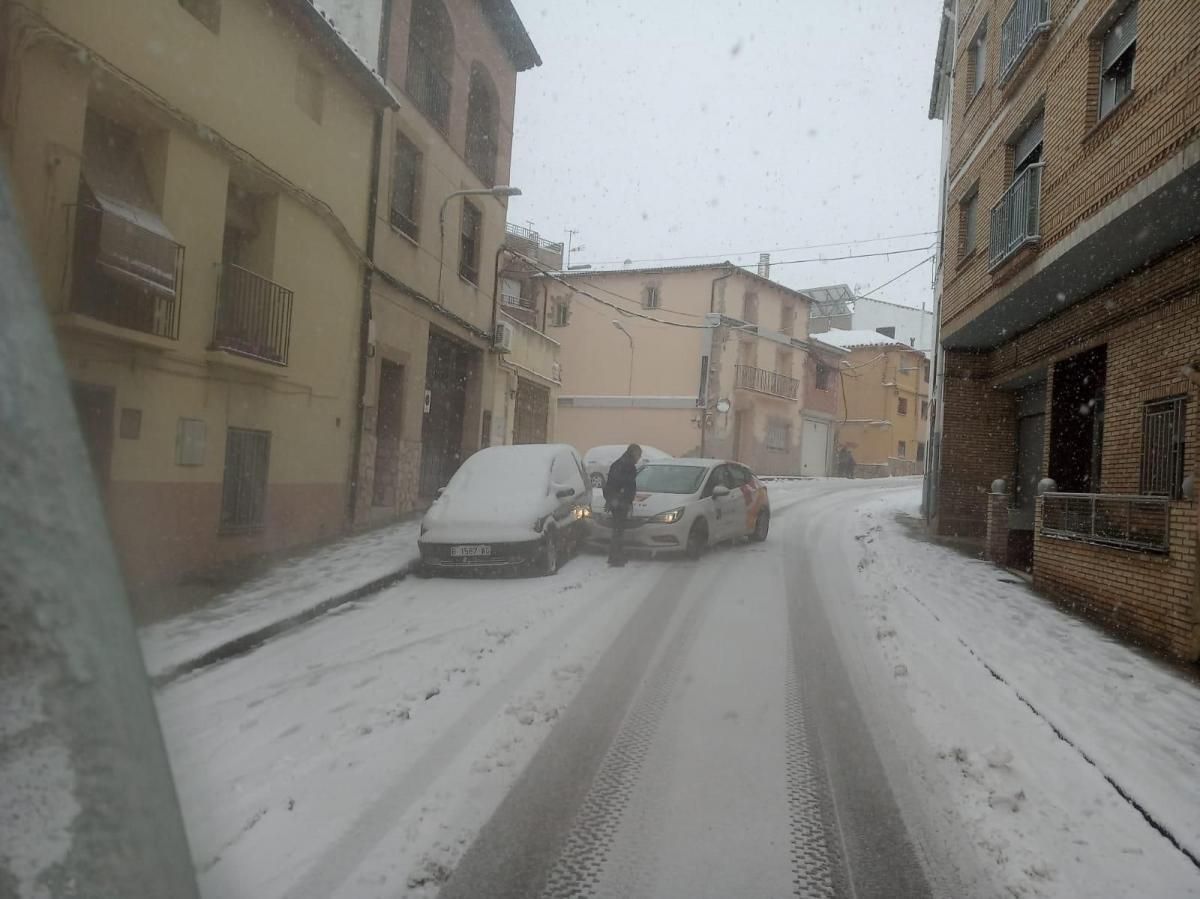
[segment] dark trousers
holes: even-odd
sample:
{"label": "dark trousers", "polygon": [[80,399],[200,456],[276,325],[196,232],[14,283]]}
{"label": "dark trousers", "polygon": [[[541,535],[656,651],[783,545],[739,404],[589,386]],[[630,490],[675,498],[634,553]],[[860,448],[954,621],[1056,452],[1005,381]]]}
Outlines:
{"label": "dark trousers", "polygon": [[609,560],[621,560],[625,558],[623,545],[624,539],[624,532],[627,525],[629,506],[614,504],[610,508],[612,533],[610,545]]}

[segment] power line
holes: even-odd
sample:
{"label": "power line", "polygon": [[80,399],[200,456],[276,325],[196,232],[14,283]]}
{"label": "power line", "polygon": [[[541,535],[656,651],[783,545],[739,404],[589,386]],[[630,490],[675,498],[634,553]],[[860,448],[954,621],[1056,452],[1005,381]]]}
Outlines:
{"label": "power line", "polygon": [[871,238],[863,238],[820,244],[813,244],[791,247],[733,252],[728,251],[672,257],[648,257],[635,259],[603,260],[593,261],[592,265],[621,264],[627,261],[634,263],[645,262],[673,262],[706,259],[722,259],[747,255],[754,255],[760,252],[781,253],[835,247],[849,246],[933,235],[939,232],[935,230]]}
{"label": "power line", "polygon": [[935,255],[930,255],[916,264],[880,285],[862,294],[860,294],[855,298],[865,298],[898,280],[928,262],[934,259]]}
{"label": "power line", "polygon": [[[897,250],[873,253],[855,254],[840,256],[832,256],[814,257],[802,259],[775,261],[770,262],[771,267],[796,264],[820,262],[828,262],[872,258],[927,251],[936,244],[931,244],[923,247],[905,248]],[[748,270],[756,268],[756,264],[746,264],[736,266]]]}

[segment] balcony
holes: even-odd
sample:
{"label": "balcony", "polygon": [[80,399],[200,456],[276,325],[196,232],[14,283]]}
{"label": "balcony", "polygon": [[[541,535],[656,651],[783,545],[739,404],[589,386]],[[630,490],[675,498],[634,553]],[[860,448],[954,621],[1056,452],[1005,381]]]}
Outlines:
{"label": "balcony", "polygon": [[225,264],[220,278],[212,344],[212,348],[222,350],[279,366],[286,366],[288,362],[293,295],[292,291],[234,264]]}
{"label": "balcony", "polygon": [[81,205],[73,207],[74,229],[73,279],[69,301],[71,312],[120,328],[171,340],[178,340],[180,316],[180,289],[185,249],[156,228],[144,227],[133,220],[136,211]]}
{"label": "balcony", "polygon": [[1017,0],[1002,24],[1001,36],[1000,83],[1007,81],[1015,71],[1040,34],[1050,28],[1050,0]]}
{"label": "balcony", "polygon": [[798,398],[800,381],[796,379],[778,372],[769,371],[746,365],[735,365],[735,387],[793,400]]}
{"label": "balcony", "polygon": [[429,55],[417,45],[410,43],[405,84],[405,90],[414,103],[443,134],[447,131],[449,122],[451,83],[438,69]]}
{"label": "balcony", "polygon": [[991,211],[990,226],[989,267],[993,269],[999,266],[1026,244],[1037,242],[1040,238],[1040,209],[1042,172],[1043,164],[1039,163],[1029,167],[1022,172]]}
{"label": "balcony", "polygon": [[558,270],[563,267],[564,244],[560,242],[553,242],[541,237],[537,231],[506,223],[505,245],[516,251],[532,257],[544,266]]}
{"label": "balcony", "polygon": [[1170,544],[1170,502],[1168,497],[1112,494],[1046,493],[1043,497],[1041,535],[1145,552],[1168,553]]}

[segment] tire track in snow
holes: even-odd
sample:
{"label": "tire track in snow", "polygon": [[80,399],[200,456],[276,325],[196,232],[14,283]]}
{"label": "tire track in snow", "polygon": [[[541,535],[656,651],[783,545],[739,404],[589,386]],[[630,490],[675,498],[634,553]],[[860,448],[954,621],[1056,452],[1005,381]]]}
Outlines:
{"label": "tire track in snow", "polygon": [[688,607],[681,622],[660,655],[602,762],[582,807],[573,823],[541,895],[542,899],[574,899],[599,895],[608,859],[627,809],[641,778],[642,769],[664,713],[704,614],[711,603],[712,591],[705,591],[702,596]]}
{"label": "tire track in snow", "polygon": [[[464,714],[426,748],[424,752],[353,821],[342,834],[310,864],[306,873],[285,894],[285,899],[327,899],[339,889],[392,829],[408,809],[455,759],[462,748],[504,708],[519,685],[533,675],[543,663],[548,652],[568,635],[605,610],[603,602],[585,601],[569,617],[543,640],[538,648],[524,656],[518,664],[477,699]],[[619,590],[623,582],[637,577],[637,569],[629,569],[612,590]]]}

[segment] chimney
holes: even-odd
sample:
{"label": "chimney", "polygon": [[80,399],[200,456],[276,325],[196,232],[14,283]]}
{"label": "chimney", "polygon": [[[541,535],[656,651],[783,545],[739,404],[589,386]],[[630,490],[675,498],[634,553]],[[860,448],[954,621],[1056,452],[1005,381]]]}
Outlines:
{"label": "chimney", "polygon": [[757,268],[757,274],[762,277],[769,278],[770,272],[770,253],[760,253]]}

